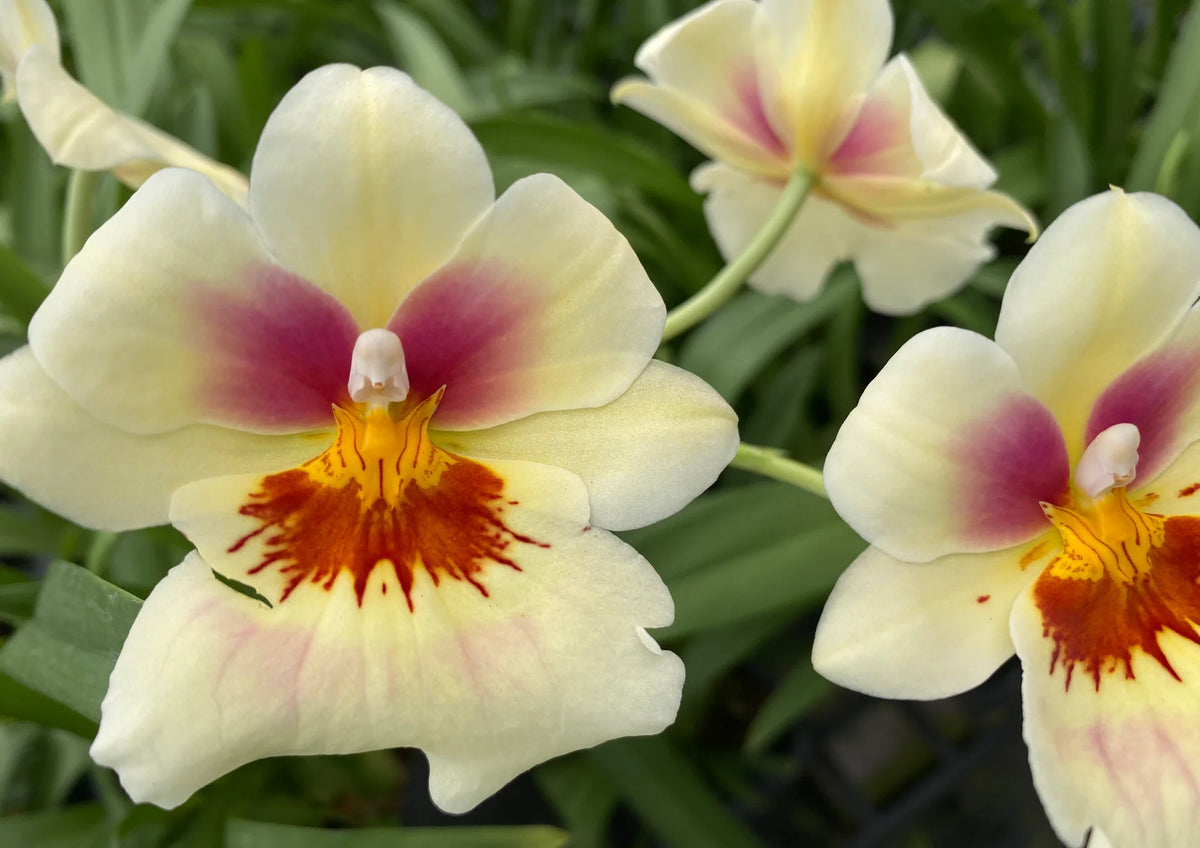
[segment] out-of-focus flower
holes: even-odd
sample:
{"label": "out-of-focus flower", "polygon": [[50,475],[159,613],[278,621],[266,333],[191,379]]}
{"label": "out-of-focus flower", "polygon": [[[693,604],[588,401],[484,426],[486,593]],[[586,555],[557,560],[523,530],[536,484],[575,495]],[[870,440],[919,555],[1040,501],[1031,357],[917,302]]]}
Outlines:
{"label": "out-of-focus flower", "polygon": [[33,46],[41,44],[52,61],[59,62],[60,50],[57,24],[52,12],[44,0],[0,0],[0,83],[4,86],[0,101],[7,103],[16,98],[14,77],[20,58]]}
{"label": "out-of-focus flower", "polygon": [[[674,720],[684,672],[677,656],[660,651],[645,630],[670,623],[673,603],[649,563],[607,531],[647,524],[674,512],[711,483],[735,452],[735,415],[711,388],[687,372],[653,361],[665,308],[629,246],[606,219],[553,176],[522,179],[497,200],[482,149],[456,115],[396,70],[332,66],[312,73],[286,96],[269,120],[254,159],[248,214],[196,173],[173,169],[154,176],[80,251],[30,325],[30,346],[0,362],[0,475],[46,505],[90,526],[120,529],[173,521],[198,547],[154,589],[140,612],[113,672],[92,756],[115,769],[133,798],[171,807],[228,770],[257,757],[414,745],[429,756],[433,799],[447,811],[464,811],[536,762],[618,736],[655,733]],[[271,606],[218,582],[212,571],[253,587]]]}
{"label": "out-of-focus flower", "polygon": [[738,255],[763,227],[790,176],[800,169],[814,175],[815,189],[773,253],[749,279],[760,290],[804,300],[815,296],[835,263],[852,258],[862,281],[864,299],[877,312],[908,313],[955,290],[995,253],[985,238],[991,228],[1001,225],[1037,232],[1030,214],[1005,195],[987,190],[997,176],[928,96],[907,58],[901,54],[885,64],[894,25],[887,0],[715,0],[665,27],[642,46],[634,62],[651,80],[624,80],[613,89],[613,101],[628,105],[672,129],[714,160],[693,173],[693,187],[709,194],[704,210],[717,243],[726,259]]}
{"label": "out-of-focus flower", "polygon": [[1117,848],[1191,848],[1200,829],[1200,401],[1200,231],[1180,209],[1162,197],[1113,191],[1073,206],[1051,226],[1011,278],[994,342],[965,331],[945,327],[920,334],[902,348],[869,387],[839,433],[826,463],[825,482],[837,511],[873,545],[840,578],[820,622],[813,654],[816,668],[834,681],[881,697],[942,698],[979,684],[1016,651],[1024,668],[1025,732],[1035,782],[1055,830],[1070,845],[1081,845],[1089,828],[1101,830]]}
{"label": "out-of-focus flower", "polygon": [[35,136],[56,164],[85,171],[110,171],[129,187],[137,189],[154,173],[165,167],[184,167],[207,175],[222,192],[244,205],[247,193],[247,179],[234,169],[210,159],[179,140],[134,117],[112,109],[74,79],[61,67],[57,28],[52,12],[44,0],[0,0],[0,76],[4,77],[5,99],[17,98],[21,110]]}

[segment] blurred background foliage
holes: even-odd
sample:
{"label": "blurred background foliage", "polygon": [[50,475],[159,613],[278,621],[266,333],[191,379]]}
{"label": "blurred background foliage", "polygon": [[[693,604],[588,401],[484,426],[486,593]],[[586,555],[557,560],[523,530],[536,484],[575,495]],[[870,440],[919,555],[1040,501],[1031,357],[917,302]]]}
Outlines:
{"label": "blurred background foliage", "polygon": [[[1033,794],[1020,738],[1017,671],[1009,665],[977,692],[931,705],[885,704],[838,690],[815,675],[808,658],[815,620],[828,589],[863,545],[822,500],[779,484],[728,471],[713,491],[658,526],[625,535],[662,573],[677,601],[677,623],[656,635],[684,658],[689,672],[679,722],[660,738],[622,740],[559,759],[525,775],[467,817],[442,816],[428,802],[423,757],[410,751],[264,761],[239,769],[173,812],[129,804],[112,773],[90,764],[86,752],[109,670],[140,600],[189,547],[169,528],[114,535],[80,529],[10,492],[0,506],[0,846],[303,848],[534,848],[668,845],[683,848],[815,845],[1038,846],[1056,844]],[[485,146],[500,190],[529,172],[555,172],[609,216],[632,243],[670,305],[700,288],[721,264],[686,176],[702,156],[664,129],[607,101],[610,84],[630,72],[637,47],[659,27],[698,4],[682,0],[52,0],[63,32],[66,63],[96,94],[244,170],[272,107],[305,72],[328,62],[397,65],[461,113]],[[1163,192],[1197,218],[1200,199],[1200,0],[895,0],[898,50],[908,51],[932,93],[1000,171],[1000,186],[1049,222],[1068,205],[1111,184]],[[961,292],[915,316],[888,320],[864,311],[852,270],[842,268],[820,298],[802,305],[749,292],[660,354],[705,377],[738,409],[744,438],[819,463],[866,382],[906,338],[944,322],[991,334],[1007,277],[1027,247],[1017,233],[1000,232],[1000,257]],[[68,175],[50,164],[12,105],[0,111],[0,342],[6,351],[22,344],[26,322],[61,269],[62,210]],[[94,211],[97,224],[128,198],[128,192],[106,177]]]}

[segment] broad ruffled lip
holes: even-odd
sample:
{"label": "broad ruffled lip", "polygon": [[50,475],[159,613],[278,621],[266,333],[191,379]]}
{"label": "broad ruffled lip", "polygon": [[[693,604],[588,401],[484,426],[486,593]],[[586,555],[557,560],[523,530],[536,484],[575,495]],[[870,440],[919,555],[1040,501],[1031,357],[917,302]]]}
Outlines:
{"label": "broad ruffled lip", "polygon": [[[866,391],[836,440],[826,463],[826,486],[839,513],[873,545],[842,577],[823,615],[813,656],[816,667],[836,681],[883,696],[939,698],[974,686],[1015,650],[1024,666],[1025,733],[1037,787],[1055,829],[1066,843],[1078,844],[1097,826],[1118,845],[1185,845],[1196,833],[1195,685],[1200,677],[1200,635],[1193,638],[1200,601],[1194,582],[1195,495],[1200,489],[1200,455],[1196,452],[1200,351],[1195,303],[1200,291],[1200,231],[1178,207],[1161,197],[1112,191],[1076,204],[1051,225],[1017,270],[1006,293],[995,341],[947,327],[920,334],[902,348]],[[1134,424],[1142,434],[1136,476],[1129,488],[1129,515],[1153,512],[1163,528],[1145,581],[1135,602],[1169,623],[1160,630],[1133,627],[1128,644],[1071,677],[1061,647],[1062,620],[1050,626],[1038,598],[1072,575],[1070,561],[1047,579],[1064,545],[1058,531],[1036,518],[1040,503],[1073,505],[1070,475],[1088,443],[1115,424]],[[1097,631],[1129,625],[1116,614]]]}

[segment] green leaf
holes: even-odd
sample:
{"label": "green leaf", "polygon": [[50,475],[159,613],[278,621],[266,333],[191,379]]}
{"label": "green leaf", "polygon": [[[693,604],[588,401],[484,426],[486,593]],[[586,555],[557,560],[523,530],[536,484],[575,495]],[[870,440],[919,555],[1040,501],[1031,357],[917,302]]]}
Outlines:
{"label": "green leaf", "polygon": [[19,682],[56,700],[93,721],[99,721],[99,705],[107,689],[108,678],[124,640],[140,606],[138,599],[77,566],[62,561],[51,564],[37,603],[34,618],[21,627],[0,652],[0,669]]}
{"label": "green leaf", "polygon": [[157,0],[141,34],[131,57],[127,57],[124,63],[124,89],[120,102],[129,113],[139,116],[145,112],[155,87],[162,79],[166,70],[170,49],[192,5],[193,0]]}
{"label": "green leaf", "polygon": [[760,844],[744,825],[729,814],[723,800],[716,795],[688,760],[663,736],[619,740],[602,745],[588,752],[588,756],[604,770],[627,802],[649,829],[674,848],[757,848]]}
{"label": "green leaf", "polygon": [[619,797],[616,789],[601,770],[584,755],[555,758],[533,770],[533,776],[543,796],[547,799],[569,831],[571,848],[602,848],[606,845],[605,834]]}
{"label": "green leaf", "polygon": [[748,728],[744,746],[748,753],[757,754],[763,752],[802,715],[807,712],[820,700],[835,690],[835,686],[815,671],[809,658],[805,656],[784,678],[764,702]]}
{"label": "green leaf", "polygon": [[850,270],[842,269],[831,279],[822,293],[809,303],[796,303],[785,298],[748,291],[742,293],[688,337],[681,351],[678,365],[706,379],[730,404],[735,402],[753,379],[789,345],[845,308],[856,294]]}
{"label": "green leaf", "polygon": [[33,615],[36,600],[40,586],[36,581],[29,580],[22,582],[11,582],[0,585],[0,621],[13,625],[22,624]]}
{"label": "green leaf", "polygon": [[822,602],[842,572],[865,546],[861,538],[839,521],[797,534],[793,537],[668,582],[676,607],[676,621],[669,627],[655,632],[656,637],[665,641],[754,619],[767,614],[816,606]]}
{"label": "green leaf", "polygon": [[27,846],[35,848],[99,848],[107,843],[105,839],[106,824],[104,811],[99,804],[83,804],[72,806],[64,810],[51,810],[0,817],[0,846]]}
{"label": "green leaf", "polygon": [[602,176],[617,184],[633,184],[664,199],[686,206],[695,204],[695,196],[686,179],[680,175],[672,163],[662,158],[656,150],[637,141],[610,131],[551,116],[531,113],[488,117],[469,122],[471,128],[490,155],[536,160],[547,170],[552,171],[562,168],[585,170]]}
{"label": "green leaf", "polygon": [[421,86],[432,93],[461,116],[468,118],[476,113],[477,106],[465,78],[450,52],[434,28],[419,15],[390,0],[381,0],[375,3],[375,9],[384,25],[385,32],[399,60],[398,64]]}
{"label": "green leaf", "polygon": [[125,57],[115,21],[115,6],[123,0],[63,0],[67,33],[75,61],[77,77],[99,98],[112,105],[119,104],[123,86],[123,69]]}
{"label": "green leaf", "polygon": [[6,246],[0,245],[0,304],[8,314],[20,321],[22,325],[27,325],[33,314],[49,292],[49,287],[15,252]]}
{"label": "green leaf", "polygon": [[1177,134],[1192,125],[1200,96],[1200,0],[1194,0],[1183,22],[1167,66],[1163,81],[1159,88],[1157,101],[1146,125],[1125,185],[1128,190],[1153,190],[1161,164]]}
{"label": "green leaf", "polygon": [[745,553],[790,538],[803,531],[825,526],[840,521],[828,501],[783,483],[763,481],[702,495],[678,513],[649,527],[620,534],[652,563],[668,582]]}
{"label": "green leaf", "polygon": [[545,826],[507,827],[379,828],[335,831],[233,819],[227,824],[225,848],[560,848],[568,843],[568,834],[556,828]]}
{"label": "green leaf", "polygon": [[33,722],[49,727],[59,728],[89,739],[93,737],[97,729],[97,724],[76,712],[14,680],[6,674],[0,673],[0,716]]}

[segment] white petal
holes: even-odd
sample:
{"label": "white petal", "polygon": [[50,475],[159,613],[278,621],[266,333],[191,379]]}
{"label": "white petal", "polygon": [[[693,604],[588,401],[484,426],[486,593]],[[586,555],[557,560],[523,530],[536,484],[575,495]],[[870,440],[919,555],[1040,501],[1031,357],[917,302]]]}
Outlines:
{"label": "white petal", "polygon": [[[1194,848],[1200,828],[1200,717],[1196,709],[1200,683],[1200,646],[1170,631],[1160,631],[1154,638],[1178,679],[1156,659],[1135,647],[1127,676],[1125,665],[1113,660],[1096,681],[1084,669],[1076,668],[1068,686],[1054,640],[1044,636],[1045,626],[1032,587],[1018,599],[1011,622],[1012,636],[1024,667],[1025,738],[1029,746],[1034,781],[1053,826],[1061,839],[1072,845],[1081,845],[1089,827],[1100,828],[1116,848]],[[1093,622],[1096,635],[1121,628],[1127,622],[1105,618]],[[1095,617],[1095,608],[1084,614]]]}
{"label": "white petal", "polygon": [[59,63],[57,53],[36,46],[27,52],[18,67],[16,75],[18,96],[21,110],[38,140],[55,163],[79,170],[109,171],[132,188],[140,187],[152,174],[166,167],[180,167],[198,171],[210,179],[222,192],[241,205],[246,205],[247,179],[234,169],[212,160],[173,137],[133,117],[114,110],[69,76]]}
{"label": "white petal", "polygon": [[1200,230],[1178,206],[1160,196],[1112,191],[1082,201],[1066,211],[1047,229],[1013,275],[1006,292],[995,339],[1016,361],[1025,386],[1054,412],[1064,430],[1073,462],[1083,452],[1087,420],[1097,396],[1119,375],[1168,339],[1200,294]]}
{"label": "white petal", "polygon": [[42,371],[29,348],[23,348],[0,360],[0,468],[0,478],[32,499],[78,523],[98,529],[123,530],[166,523],[171,494],[182,485],[205,477],[254,471],[265,473],[289,468],[321,452],[330,440],[328,434],[269,437],[198,424],[165,435],[137,436],[98,421],[77,405]]}
{"label": "white petal", "polygon": [[437,441],[448,450],[482,459],[524,459],[564,468],[580,476],[588,490],[592,523],[615,531],[648,525],[676,512],[712,484],[736,452],[738,441],[736,414],[712,388],[689,372],[653,360],[625,394],[602,408],[544,413],[486,430],[439,434]]}
{"label": "white petal", "polygon": [[864,96],[880,72],[892,41],[893,19],[888,0],[763,0],[756,25],[759,52],[765,66],[776,70],[776,74],[761,74],[765,100],[781,103],[794,153],[800,162],[817,168],[838,146],[853,121]]}
{"label": "white petal", "polygon": [[[411,612],[393,577],[385,595],[384,568],[375,568],[360,607],[351,579],[342,576],[327,590],[309,583],[270,609],[217,583],[200,557],[192,557],[171,572],[146,601],[113,672],[92,756],[115,768],[133,799],[174,807],[214,778],[251,759],[283,754],[341,753],[395,746],[420,746],[431,760],[431,796],[447,812],[464,812],[526,769],[548,758],[618,736],[657,733],[674,719],[684,674],[677,656],[657,650],[642,628],[666,625],[673,608],[662,582],[643,559],[609,533],[587,528],[587,496],[576,478],[564,471],[519,463],[494,464],[506,482],[506,495],[520,501],[503,519],[512,530],[549,545],[524,544],[513,556],[521,571],[495,564],[482,575],[486,596],[469,583],[444,576],[437,587],[421,571],[413,588]],[[258,553],[252,543],[231,556],[226,530],[238,534],[236,504],[220,500],[238,489],[228,479],[190,487],[177,498],[174,511],[218,571],[240,576]],[[225,516],[192,514],[191,508],[216,508]]]}
{"label": "white petal", "polygon": [[10,102],[15,98],[14,77],[20,60],[28,49],[36,45],[42,45],[53,60],[58,63],[60,56],[59,34],[53,12],[44,0],[0,0],[0,79],[3,85],[2,102]]}
{"label": "white petal", "polygon": [[862,226],[860,245],[854,256],[854,263],[862,284],[862,296],[867,305],[876,312],[892,315],[911,314],[961,288],[983,264],[993,258],[995,251],[986,240],[986,233],[995,223],[989,220],[979,227],[977,216],[968,216],[902,224],[890,228]]}
{"label": "white petal", "polygon": [[650,81],[631,79],[618,83],[611,92],[613,101],[630,107],[669,127],[707,155],[753,173],[785,174],[790,170],[785,141],[777,134],[778,117],[776,103],[764,102],[759,81],[760,69],[752,30],[758,6],[753,0],[714,0],[664,27],[640,48],[634,63],[650,77]]}
{"label": "white petal", "polygon": [[856,173],[922,178],[950,186],[983,189],[995,182],[996,173],[930,98],[907,57],[900,55],[889,62],[873,85],[849,133],[827,165],[833,172],[845,174]]}
{"label": "white petal", "polygon": [[293,432],[332,425],[330,405],[344,397],[357,328],[345,309],[329,295],[275,266],[245,211],[196,173],[171,168],[157,175],[89,239],[35,315],[29,329],[30,342],[43,368],[76,402],[101,419],[130,432],[159,433],[198,422],[217,423],[252,430]]}
{"label": "white petal", "polygon": [[1008,623],[1013,601],[1057,549],[1056,538],[993,553],[950,555],[926,564],[900,562],[871,546],[840,577],[822,613],[813,648],[814,669],[839,685],[884,698],[933,699],[959,694],[983,682],[1014,653]]}
{"label": "white petal", "polygon": [[282,265],[338,297],[364,328],[383,326],[406,293],[445,262],[472,223],[493,202],[493,181],[481,147],[457,115],[398,70],[380,67],[363,71],[348,65],[331,65],[310,73],[284,97],[267,122],[253,161],[250,205],[255,219]]}
{"label": "white petal", "polygon": [[414,396],[423,399],[445,385],[446,392],[434,422],[441,429],[473,429],[491,426],[539,412],[603,405],[622,394],[643,370],[660,342],[665,313],[663,302],[628,243],[613,224],[555,176],[540,174],[517,181],[475,224],[446,264],[407,297],[387,326],[401,338]]}
{"label": "white petal", "polygon": [[[809,195],[796,218],[772,253],[748,279],[752,287],[769,294],[780,294],[801,302],[816,297],[835,264],[852,256],[861,238],[862,225],[852,219],[836,205],[814,193]],[[782,189],[780,184],[737,171],[722,164],[711,163],[698,169],[692,176],[692,185],[697,191],[709,193],[704,205],[706,220],[723,257],[732,262],[758,234],[778,202]]]}
{"label": "white petal", "polygon": [[859,403],[843,425],[827,457],[824,470],[825,485],[836,510],[863,537],[892,556],[909,561],[927,561],[952,553],[1000,550],[1039,536],[1046,526],[1040,501],[1057,502],[1067,493],[1069,474],[1061,432],[1045,407],[1023,392],[1014,364],[998,346],[983,337],[955,328],[939,328],[921,333],[904,345],[865,390]]}

